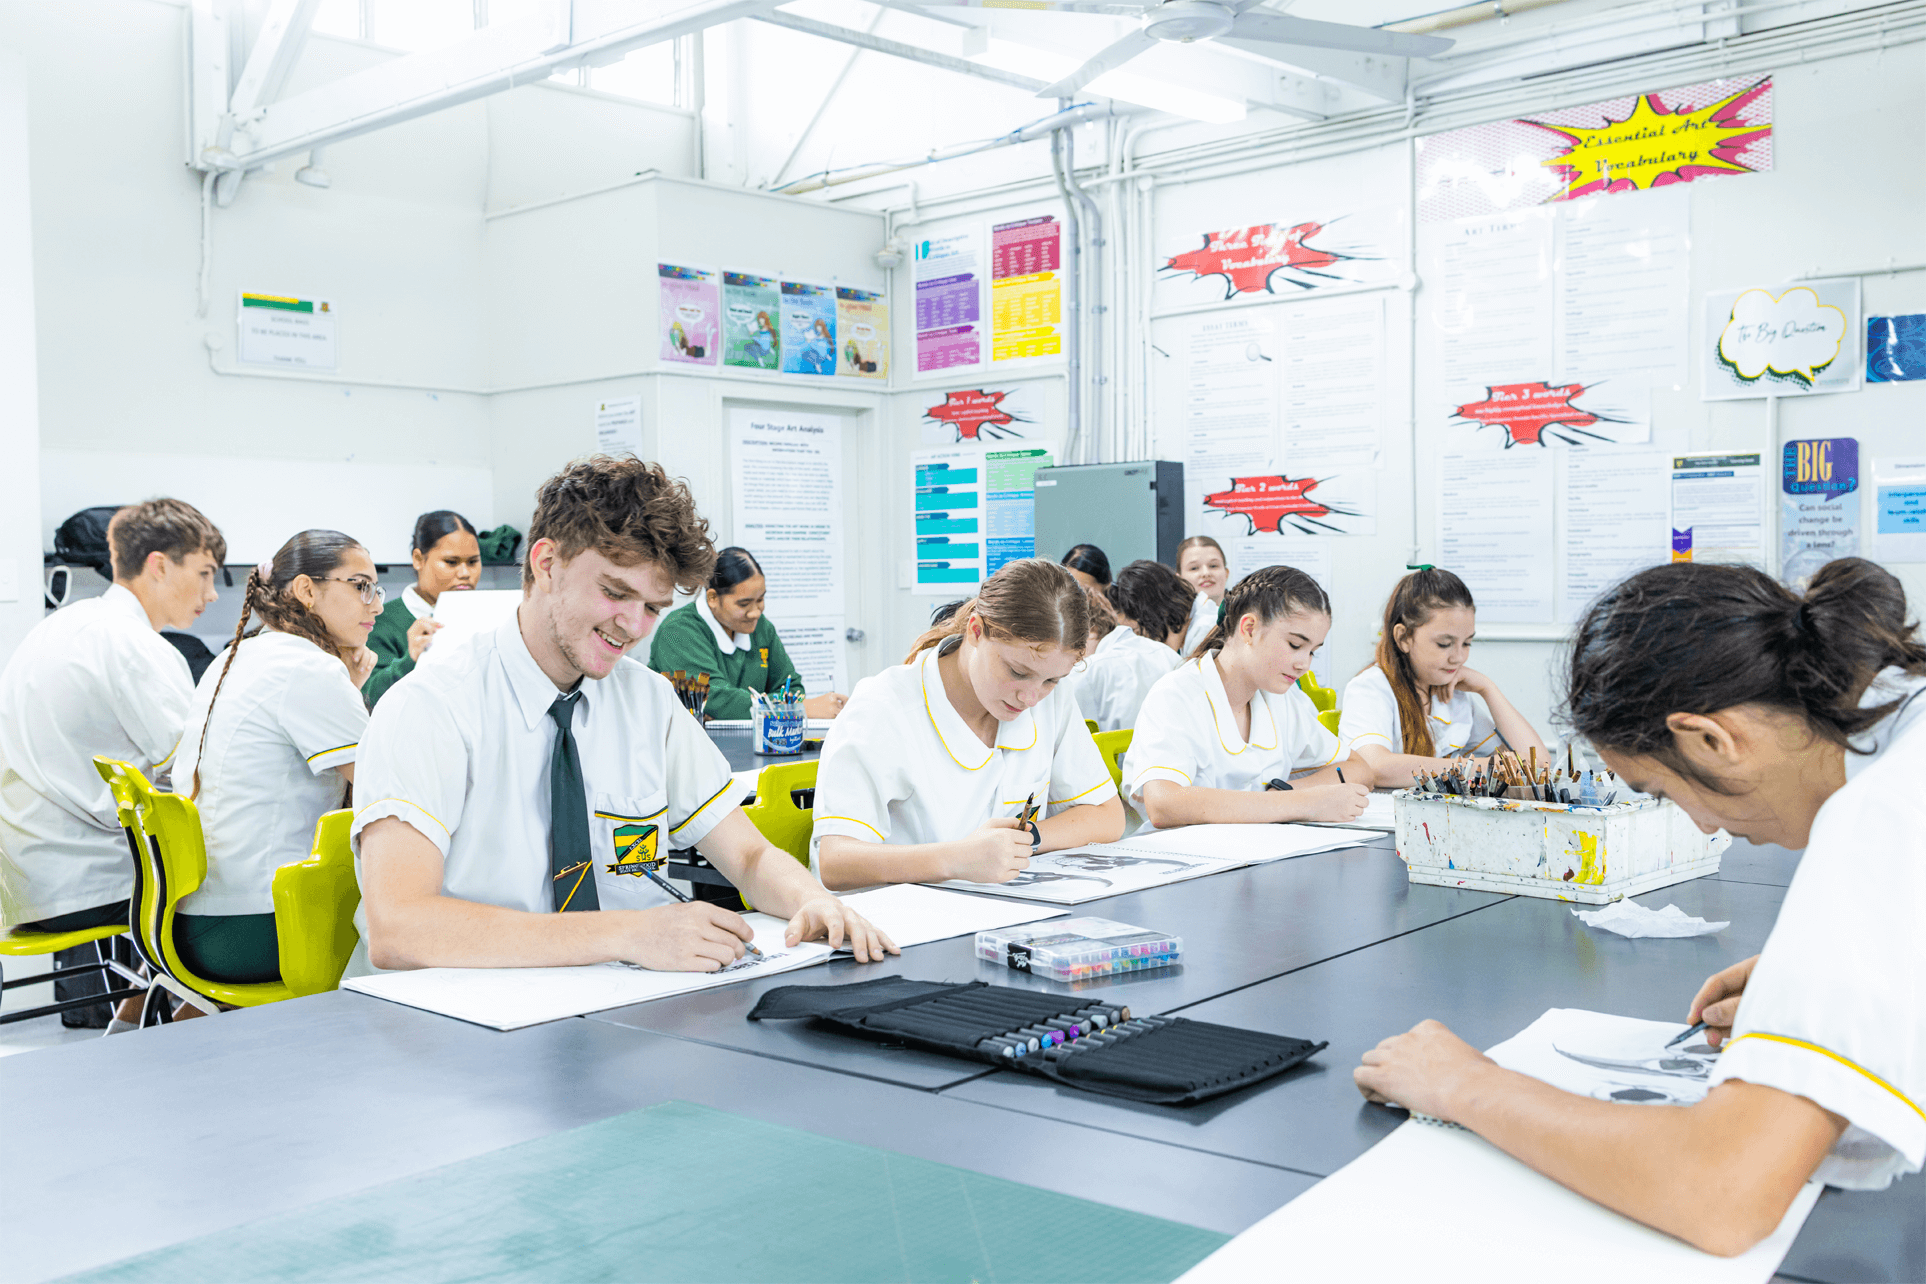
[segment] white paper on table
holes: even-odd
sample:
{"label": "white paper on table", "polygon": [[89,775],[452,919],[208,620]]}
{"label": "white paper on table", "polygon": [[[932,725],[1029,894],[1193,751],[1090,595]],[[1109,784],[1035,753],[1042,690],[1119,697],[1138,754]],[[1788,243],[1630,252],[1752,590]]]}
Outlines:
{"label": "white paper on table", "polygon": [[[1465,1129],[1413,1120],[1398,1128],[1368,1152],[1241,1234],[1183,1276],[1178,1284],[1213,1284],[1272,1278],[1286,1262],[1294,1279],[1352,1279],[1366,1260],[1372,1278],[1483,1283],[1555,1278],[1562,1284],[1622,1284],[1629,1280],[1692,1280],[1696,1284],[1765,1284],[1780,1264],[1822,1190],[1820,1183],[1807,1183],[1771,1236],[1733,1259],[1711,1255],[1605,1208],[1537,1173]],[[1610,1099],[1685,1104],[1706,1094],[1705,1069],[1716,1059],[1702,1043],[1669,1050],[1663,1044],[1686,1027],[1571,1009],[1552,1009],[1516,1036],[1487,1051],[1497,1063],[1573,1092]]]}
{"label": "white paper on table", "polygon": [[761,960],[749,955],[714,973],[652,971],[617,963],[548,968],[433,968],[382,973],[345,980],[342,988],[501,1030],[508,1030],[743,981],[824,962],[832,954],[827,944],[807,943],[791,947],[784,943],[787,922],[754,912],[745,916],[754,930],[754,945],[764,953]]}
{"label": "white paper on table", "polygon": [[888,934],[899,947],[923,944],[987,930],[1029,923],[1068,915],[1071,911],[964,894],[913,884],[900,884],[840,896],[841,900]]}
{"label": "white paper on table", "polygon": [[1659,910],[1652,910],[1628,899],[1611,903],[1596,911],[1572,911],[1588,926],[1604,929],[1629,938],[1678,938],[1714,934],[1731,925],[1729,921],[1711,922],[1699,917],[1689,916],[1672,903]]}
{"label": "white paper on table", "polygon": [[443,592],[436,601],[434,620],[442,626],[434,634],[417,663],[418,667],[435,663],[451,655],[469,641],[497,627],[513,616],[523,597],[520,589],[508,590],[468,590]]}
{"label": "white paper on table", "polygon": [[1394,795],[1389,792],[1374,791],[1368,797],[1364,812],[1351,820],[1336,822],[1301,822],[1322,827],[1385,831],[1395,831],[1395,816]]}
{"label": "white paper on table", "polygon": [[1187,826],[1179,829],[1143,832],[1121,842],[1066,849],[1033,857],[1027,870],[1008,883],[979,883],[949,879],[944,885],[1000,896],[1073,905],[1096,899],[1133,892],[1256,864],[1353,845],[1356,840],[1322,828],[1300,825],[1244,824]]}
{"label": "white paper on table", "polygon": [[[753,721],[749,719],[705,719],[705,726],[711,729],[730,730],[753,730]],[[805,731],[822,732],[829,730],[833,723],[833,719],[823,718],[805,718]]]}

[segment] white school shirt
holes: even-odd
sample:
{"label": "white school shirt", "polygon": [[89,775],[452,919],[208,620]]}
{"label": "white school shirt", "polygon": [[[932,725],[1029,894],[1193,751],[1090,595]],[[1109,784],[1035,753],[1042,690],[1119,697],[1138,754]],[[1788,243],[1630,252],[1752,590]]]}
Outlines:
{"label": "white school shirt", "polygon": [[1212,601],[1206,594],[1199,592],[1194,600],[1190,622],[1182,644],[1182,657],[1189,657],[1216,625],[1220,609],[1220,603]]}
{"label": "white school shirt", "polygon": [[[356,770],[352,834],[356,847],[368,823],[397,816],[432,841],[444,856],[443,895],[533,913],[553,912],[549,851],[550,761],[558,729],[548,710],[561,693],[537,665],[512,617],[394,687],[379,701],[362,738]],[[694,847],[737,806],[730,766],[662,676],[626,656],[605,679],[583,682],[571,724],[584,777],[598,902],[602,909],[643,909],[673,902],[643,871],[659,872],[670,850]],[[369,975],[364,908],[356,911],[360,939],[347,974]]]}
{"label": "white school shirt", "polygon": [[132,891],[133,866],[109,789],[94,767],[95,754],[130,763],[162,787],[192,699],[193,683],[186,661],[152,626],[136,595],[116,583],[104,595],[62,608],[35,625],[16,649],[0,678],[0,922],[8,927],[126,900]]}
{"label": "white school shirt", "polygon": [[[1349,750],[1361,744],[1385,749],[1394,754],[1405,753],[1399,707],[1387,676],[1375,663],[1348,682],[1342,696],[1339,737]],[[1448,702],[1432,697],[1429,712],[1434,757],[1485,756],[1502,747],[1502,740],[1484,702],[1461,689]]]}
{"label": "white school shirt", "polygon": [[[271,913],[274,870],[311,855],[315,825],[323,814],[346,805],[340,766],[353,763],[369,714],[343,663],[302,636],[266,630],[241,642],[223,683],[220,678],[226,655],[215,657],[197,688],[173,771],[180,792],[189,791],[198,765],[201,789],[196,799],[205,841],[208,874],[201,887],[181,901],[182,913],[222,915]],[[206,752],[199,746],[206,725]]]}
{"label": "white school shirt", "polygon": [[818,771],[811,852],[825,835],[842,835],[873,842],[916,844],[960,840],[992,817],[1019,815],[1033,796],[1041,814],[1073,805],[1102,804],[1117,792],[1074,699],[1059,683],[1040,703],[999,727],[995,747],[985,745],[968,726],[945,694],[937,660],[939,648],[933,646],[909,663],[859,681],[828,735]]}
{"label": "white school shirt", "polygon": [[1740,1004],[1733,1031],[1710,1077],[1714,1084],[1733,1078],[1803,1096],[1850,1121],[1815,1175],[1829,1184],[1850,1189],[1879,1189],[1926,1162],[1926,931],[1926,796],[1917,785],[1926,763],[1926,719],[1912,721],[1820,809],[1800,863]]}
{"label": "white school shirt", "polygon": [[1073,693],[1084,717],[1095,720],[1103,732],[1134,728],[1143,700],[1152,686],[1180,663],[1180,656],[1164,643],[1145,638],[1130,627],[1120,625],[1102,639],[1091,655],[1086,658]]}
{"label": "white school shirt", "polygon": [[1889,667],[1878,674],[1858,702],[1861,709],[1897,700],[1900,706],[1851,742],[1861,753],[1849,749],[1844,756],[1845,775],[1848,781],[1880,758],[1896,739],[1926,718],[1926,677],[1913,676],[1896,667]]}
{"label": "white school shirt", "polygon": [[1126,796],[1141,812],[1143,788],[1149,781],[1163,779],[1182,785],[1231,790],[1260,790],[1271,778],[1289,779],[1291,773],[1336,762],[1342,752],[1339,738],[1319,723],[1316,707],[1295,684],[1281,696],[1260,690],[1251,699],[1249,741],[1240,736],[1213,652],[1184,662],[1154,686],[1143,703],[1122,769]]}

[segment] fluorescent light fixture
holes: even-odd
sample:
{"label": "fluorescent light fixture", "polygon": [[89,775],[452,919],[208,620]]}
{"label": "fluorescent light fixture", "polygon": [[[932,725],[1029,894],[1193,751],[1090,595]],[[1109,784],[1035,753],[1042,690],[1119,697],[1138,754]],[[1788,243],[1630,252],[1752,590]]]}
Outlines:
{"label": "fluorescent light fixture", "polygon": [[[1114,99],[1208,123],[1229,123],[1245,119],[1245,103],[1124,70],[1107,72],[1088,84],[1082,93]],[[970,61],[1046,82],[1054,82],[1071,74],[1081,63],[1071,56],[991,36],[982,51],[967,55]]]}

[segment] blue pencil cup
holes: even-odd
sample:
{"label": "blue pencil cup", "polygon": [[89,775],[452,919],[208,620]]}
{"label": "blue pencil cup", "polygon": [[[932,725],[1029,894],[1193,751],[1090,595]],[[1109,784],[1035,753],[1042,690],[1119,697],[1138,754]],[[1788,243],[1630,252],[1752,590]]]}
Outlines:
{"label": "blue pencil cup", "polygon": [[791,711],[759,712],[754,716],[755,736],[755,752],[762,755],[794,755],[802,752],[806,718],[801,708],[797,707]]}

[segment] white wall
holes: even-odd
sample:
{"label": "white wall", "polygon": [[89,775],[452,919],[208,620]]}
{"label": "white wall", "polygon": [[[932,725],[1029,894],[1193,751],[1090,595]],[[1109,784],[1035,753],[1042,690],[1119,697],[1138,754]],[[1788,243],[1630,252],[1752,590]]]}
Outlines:
{"label": "white wall", "polygon": [[41,538],[39,514],[34,266],[32,256],[26,77],[21,61],[12,53],[0,48],[0,172],[15,177],[0,187],[0,461],[0,621],[0,659],[4,658],[41,617]]}

